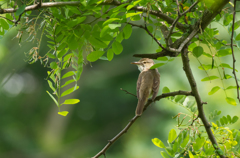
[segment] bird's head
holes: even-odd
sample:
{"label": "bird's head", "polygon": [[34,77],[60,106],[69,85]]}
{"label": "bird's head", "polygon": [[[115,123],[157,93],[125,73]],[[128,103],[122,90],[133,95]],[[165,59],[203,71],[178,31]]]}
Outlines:
{"label": "bird's head", "polygon": [[147,58],[144,58],[140,59],[140,60],[136,62],[132,62],[131,64],[133,64],[137,65],[139,70],[142,72],[142,71],[146,71],[150,69],[154,64],[154,61],[151,59]]}

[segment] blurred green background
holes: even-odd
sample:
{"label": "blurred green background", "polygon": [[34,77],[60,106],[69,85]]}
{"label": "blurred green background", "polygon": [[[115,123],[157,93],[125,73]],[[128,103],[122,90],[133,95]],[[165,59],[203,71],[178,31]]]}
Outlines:
{"label": "blurred green background", "polygon": [[[44,68],[39,62],[29,65],[25,60],[28,58],[24,54],[36,44],[23,42],[20,45],[15,37],[17,33],[17,28],[13,27],[0,42],[0,101],[0,158],[83,158],[92,157],[102,149],[117,133],[121,131],[134,115],[137,102],[136,97],[125,93],[121,88],[135,94],[136,84],[139,72],[136,66],[130,64],[130,62],[140,60],[137,58],[132,58],[133,54],[148,53],[154,53],[158,47],[150,37],[142,30],[134,27],[132,36],[129,39],[122,42],[124,49],[121,55],[115,56],[111,62],[103,60],[99,60],[93,63],[86,63],[79,84],[80,88],[70,97],[81,99],[80,103],[73,105],[66,105],[62,106],[62,110],[66,110],[70,112],[66,118],[57,114],[58,110],[56,106],[46,92],[46,90],[51,91],[45,79],[47,75],[48,68]],[[121,138],[110,147],[106,154],[110,158],[144,158],[149,157],[154,158],[161,157],[160,153],[161,149],[155,146],[150,140],[154,138],[159,138],[166,144],[168,133],[172,127],[176,129],[177,121],[171,118],[181,112],[187,112],[185,109],[165,99],[151,105],[144,113]],[[221,80],[215,80],[211,82],[201,82],[202,78],[206,77],[206,73],[198,69],[199,63],[190,53],[192,70],[198,85],[199,91],[203,101],[209,102],[204,107],[207,117],[210,112],[216,109],[222,111],[221,116],[229,114],[239,116],[240,107],[227,104],[225,100],[226,96],[224,92],[219,90],[216,94],[209,96],[208,93],[215,85],[223,86]],[[161,94],[162,88],[166,86],[172,91],[179,90],[184,90],[189,91],[190,87],[182,67],[181,58],[177,57],[175,60],[159,68],[161,76],[160,89],[159,94]],[[219,38],[230,42],[230,36],[224,28],[213,23],[211,27],[217,27],[220,32]],[[40,49],[40,55],[44,55],[48,50],[45,37]],[[236,69],[240,70],[239,50],[236,48]],[[211,64],[211,59],[203,56],[199,58],[202,64]],[[225,88],[231,85],[235,86],[234,79],[230,79],[224,82]],[[236,90],[227,90],[227,96],[236,98]],[[231,65],[232,56],[228,56],[224,58],[220,60]],[[208,74],[220,76],[215,68],[214,70],[208,70]],[[234,125],[230,125],[229,128],[239,128],[240,120]],[[231,74],[232,70],[226,70],[227,74]],[[206,52],[208,51],[207,47],[203,46]],[[23,38],[27,37],[26,33]],[[216,59],[218,63],[220,59]]]}

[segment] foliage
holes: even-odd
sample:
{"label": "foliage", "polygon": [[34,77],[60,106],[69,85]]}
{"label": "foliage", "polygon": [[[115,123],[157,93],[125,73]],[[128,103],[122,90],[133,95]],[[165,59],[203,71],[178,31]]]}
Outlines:
{"label": "foliage", "polygon": [[[213,120],[213,119],[218,117],[221,113],[221,111],[214,110],[209,116],[209,120],[213,121],[211,123],[213,132],[220,145],[220,150],[215,152],[215,150],[210,141],[205,130],[204,131],[203,125],[199,118],[196,116],[197,109],[195,101],[191,101],[188,97],[184,96],[178,96],[174,97],[168,97],[167,99],[177,104],[186,109],[189,113],[178,113],[174,118],[177,122],[177,127],[179,131],[178,135],[175,129],[171,129],[168,136],[168,146],[164,145],[164,144],[160,139],[156,138],[152,139],[152,141],[157,147],[165,149],[165,151],[161,151],[161,155],[165,158],[169,158],[169,156],[174,157],[182,157],[187,155],[191,158],[206,157],[218,156],[217,152],[225,155],[231,157],[239,157],[240,147],[240,134],[239,130],[235,129],[230,129],[226,126],[228,125],[236,123],[238,119],[238,116],[231,117],[230,115],[224,116],[218,119]],[[168,92],[170,90],[165,86],[162,91]]]}
{"label": "foliage", "polygon": [[[233,50],[229,46],[234,46],[239,49],[240,45],[240,35],[235,31],[240,25],[240,21],[233,21],[233,15],[230,9],[226,8],[219,13],[214,10],[215,6],[219,7],[217,2],[213,0],[209,1],[205,0],[198,1],[188,0],[184,0],[180,2],[171,0],[160,1],[150,0],[141,0],[133,1],[121,0],[117,1],[113,0],[92,0],[82,1],[62,1],[66,4],[55,2],[50,6],[44,6],[44,2],[40,1],[35,5],[35,1],[31,1],[23,3],[19,3],[12,1],[7,1],[1,6],[0,13],[4,15],[0,19],[0,37],[4,36],[5,33],[15,25],[19,25],[19,30],[16,36],[19,40],[19,44],[23,40],[35,43],[36,46],[25,53],[30,64],[40,61],[42,65],[49,68],[46,79],[52,92],[47,92],[59,108],[58,114],[66,116],[69,111],[61,111],[60,108],[63,104],[75,104],[79,102],[79,99],[64,99],[64,96],[71,94],[79,88],[76,82],[80,79],[83,68],[83,64],[89,62],[94,62],[98,60],[105,60],[112,61],[115,55],[121,54],[124,49],[121,42],[130,38],[132,33],[132,27],[138,27],[144,29],[160,47],[156,51],[158,56],[152,57],[160,61],[151,68],[154,69],[173,61],[175,57],[180,56],[180,52],[183,53],[183,48],[187,47],[189,52],[193,55],[200,64],[199,69],[205,71],[206,75],[201,81],[204,82],[214,82],[219,85],[213,87],[208,94],[212,95],[221,89],[225,92],[226,103],[233,105],[237,105],[236,100],[228,95],[227,90],[237,90],[239,98],[238,80],[235,74],[238,70],[234,66],[234,58],[232,67],[225,58],[230,55],[234,55]],[[238,120],[237,116],[224,116],[218,120],[211,122],[212,127],[212,131],[217,139],[219,146],[208,140],[207,133],[202,127],[208,128],[199,117],[199,107],[185,95],[167,97],[171,101],[178,104],[189,111],[189,114],[180,113],[175,117],[178,121],[177,127],[181,130],[178,134],[173,128],[169,133],[167,148],[162,141],[156,138],[153,139],[153,143],[157,146],[166,150],[161,152],[162,157],[179,157],[188,154],[190,158],[194,157],[216,155],[235,156],[239,156],[240,133],[234,129],[228,129],[226,125],[234,123]],[[231,45],[225,41],[218,39],[219,32],[217,28],[209,27],[205,27],[203,27],[211,22],[215,22],[225,27],[229,34],[233,31],[233,36]],[[41,52],[41,43],[44,36],[48,38],[48,52]],[[230,86],[226,87],[224,83],[235,78],[237,86],[231,82]],[[207,21],[204,16],[212,13],[214,19]],[[216,111],[210,115],[210,120],[221,113]],[[162,92],[167,93],[171,91],[166,86]],[[233,75],[228,74],[228,70],[233,71]],[[13,9],[7,12],[8,5]],[[163,31],[163,27],[167,28],[167,33]],[[161,38],[164,38],[165,42],[160,43]],[[189,118],[188,122],[184,123],[185,118]],[[168,53],[162,55],[165,50]],[[193,36],[190,35],[196,30]],[[23,37],[26,33],[28,37]],[[216,81],[220,79],[220,84]],[[237,6],[233,4],[229,3],[233,6]],[[222,0],[221,3],[226,2]]]}

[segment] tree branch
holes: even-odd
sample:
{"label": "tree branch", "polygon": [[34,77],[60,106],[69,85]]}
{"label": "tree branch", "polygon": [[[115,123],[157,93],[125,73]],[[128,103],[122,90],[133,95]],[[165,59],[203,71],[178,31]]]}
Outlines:
{"label": "tree branch", "polygon": [[220,158],[225,158],[225,156],[220,154],[218,151],[220,149],[214,135],[213,134],[211,128],[211,126],[206,117],[204,112],[203,107],[204,102],[202,102],[201,98],[198,91],[196,82],[193,75],[192,71],[190,67],[188,55],[188,51],[186,47],[184,47],[183,51],[181,54],[183,66],[183,68],[186,74],[188,80],[191,87],[192,92],[197,104],[198,112],[198,116],[202,121],[206,130],[208,137],[212,143],[212,144]]}
{"label": "tree branch", "polygon": [[[130,121],[124,128],[124,129],[119,132],[115,137],[108,141],[107,145],[98,153],[94,156],[91,158],[97,158],[102,155],[105,155],[106,152],[111,145],[116,141],[125,133],[127,133],[128,130],[132,125],[140,116],[134,116]],[[154,101],[157,101],[163,98],[165,98],[171,96],[181,95],[185,95],[187,96],[192,95],[192,93],[187,91],[180,91],[182,90],[174,92],[166,93],[165,93],[156,97]],[[150,98],[145,106],[144,111],[146,110],[149,105],[153,102]]]}
{"label": "tree branch", "polygon": [[153,35],[148,29],[145,23],[145,26],[135,24],[128,22],[129,25],[130,23],[130,25],[144,29],[154,40],[162,49],[167,51],[167,49],[163,47],[163,45],[157,40],[155,36],[153,36]]}
{"label": "tree branch", "polygon": [[237,97],[240,103],[239,88],[239,86],[235,70],[235,63],[236,61],[233,48],[233,39],[234,31],[234,27],[236,12],[236,0],[234,0],[234,5],[233,16],[232,27],[231,42],[232,60],[233,58],[233,72],[232,72],[234,76],[235,82],[236,80],[237,92]]}
{"label": "tree branch", "polygon": [[[55,7],[62,7],[67,5],[74,6],[81,5],[81,2],[79,1],[60,2],[48,2],[42,3],[42,1],[40,1],[40,3],[28,6],[25,8],[24,12],[28,11],[33,10],[44,8]],[[147,12],[150,14],[160,18],[167,22],[167,23],[172,24],[174,21],[174,19],[164,14],[160,11],[151,10],[141,6],[136,6],[130,9],[132,10],[146,12]],[[0,9],[0,14],[11,13],[15,12],[19,9],[18,8],[14,9],[15,8],[8,8],[6,9]],[[104,2],[100,4],[103,5],[111,5],[118,6],[125,3],[121,3],[115,0],[111,1],[113,2]],[[178,22],[177,24],[176,22],[176,27],[180,30],[184,32],[186,29],[183,24]]]}
{"label": "tree branch", "polygon": [[137,57],[146,58],[157,59],[158,57],[167,56],[174,57],[178,56],[180,52],[181,52],[185,45],[189,43],[195,35],[199,33],[200,29],[203,31],[210,23],[223,8],[227,3],[228,5],[229,0],[220,0],[215,2],[210,8],[205,10],[202,16],[203,17],[199,19],[192,28],[188,28],[193,30],[185,37],[183,36],[177,40],[171,45],[169,46],[173,49],[170,49],[170,51],[163,50],[160,52],[152,54],[135,54],[132,56]]}

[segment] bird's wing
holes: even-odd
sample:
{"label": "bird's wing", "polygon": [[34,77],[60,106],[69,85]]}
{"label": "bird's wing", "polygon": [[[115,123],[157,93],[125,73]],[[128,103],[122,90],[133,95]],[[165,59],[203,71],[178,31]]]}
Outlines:
{"label": "bird's wing", "polygon": [[157,70],[155,71],[158,73],[155,73],[154,78],[152,90],[153,92],[152,96],[152,100],[154,100],[155,99],[157,95],[159,90],[160,80],[160,75]]}
{"label": "bird's wing", "polygon": [[142,76],[140,72],[137,82],[137,97],[139,100],[139,96],[140,94],[139,93],[142,79]]}

